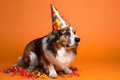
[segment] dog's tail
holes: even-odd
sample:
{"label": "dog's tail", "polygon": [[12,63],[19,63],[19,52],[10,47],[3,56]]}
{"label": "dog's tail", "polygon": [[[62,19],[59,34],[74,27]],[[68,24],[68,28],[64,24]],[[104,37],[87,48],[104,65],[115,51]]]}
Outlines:
{"label": "dog's tail", "polygon": [[20,56],[19,58],[18,56],[17,63],[12,66],[21,66],[22,64],[22,56]]}

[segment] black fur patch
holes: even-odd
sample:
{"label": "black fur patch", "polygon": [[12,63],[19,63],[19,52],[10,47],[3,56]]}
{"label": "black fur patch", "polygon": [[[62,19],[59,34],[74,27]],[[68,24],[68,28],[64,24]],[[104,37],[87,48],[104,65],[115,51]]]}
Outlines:
{"label": "black fur patch", "polygon": [[[35,50],[34,51],[40,61],[41,60],[43,56],[44,58],[43,57],[44,61],[48,66],[49,62],[46,58],[44,54],[44,52],[42,46],[42,44],[43,46],[42,41],[46,36],[45,37],[36,39],[34,44],[35,46]],[[38,67],[42,69],[43,71],[44,69],[44,64],[43,63],[39,63]]]}
{"label": "black fur patch", "polygon": [[35,53],[37,56],[41,56],[43,52],[42,47],[42,42],[40,41],[44,38],[39,38],[38,40],[37,38],[34,44],[35,46]]}
{"label": "black fur patch", "polygon": [[51,39],[48,37],[47,43],[48,41],[47,49],[50,50],[55,56],[57,54],[57,50],[55,48],[56,41],[59,39],[62,34],[61,30],[56,31],[52,32],[51,36],[55,36],[55,37]]}
{"label": "black fur patch", "polygon": [[34,50],[35,53],[38,57],[39,58],[44,55],[44,52],[42,46],[42,44],[43,46],[42,41],[46,36],[44,36],[44,37],[36,39],[34,45],[35,45]]}

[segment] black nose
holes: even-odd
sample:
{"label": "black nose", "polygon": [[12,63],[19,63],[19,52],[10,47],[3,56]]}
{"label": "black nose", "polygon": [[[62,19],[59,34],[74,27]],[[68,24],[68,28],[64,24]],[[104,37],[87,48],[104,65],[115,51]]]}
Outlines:
{"label": "black nose", "polygon": [[80,38],[76,37],[75,40],[77,42],[81,41],[80,40]]}

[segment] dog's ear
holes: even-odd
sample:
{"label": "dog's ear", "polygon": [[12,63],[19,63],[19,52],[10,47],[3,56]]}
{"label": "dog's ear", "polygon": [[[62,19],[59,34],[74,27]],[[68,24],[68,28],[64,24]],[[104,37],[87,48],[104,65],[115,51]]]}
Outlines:
{"label": "dog's ear", "polygon": [[62,31],[61,30],[57,30],[56,33],[56,37],[55,35],[56,40],[58,40],[62,34]]}
{"label": "dog's ear", "polygon": [[49,34],[48,38],[48,42],[55,40],[57,40],[58,39],[60,35],[60,31],[56,30],[54,30]]}
{"label": "dog's ear", "polygon": [[54,31],[51,32],[48,37],[48,42],[52,41],[55,37],[57,33],[58,32],[54,30]]}
{"label": "dog's ear", "polygon": [[57,41],[59,39],[62,34],[62,30],[56,30],[52,31],[52,33],[50,35],[49,33],[48,42],[54,41]]}

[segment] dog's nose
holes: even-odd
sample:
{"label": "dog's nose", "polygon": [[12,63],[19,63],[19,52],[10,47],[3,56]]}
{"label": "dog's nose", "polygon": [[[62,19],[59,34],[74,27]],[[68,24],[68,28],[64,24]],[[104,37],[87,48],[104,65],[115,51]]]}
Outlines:
{"label": "dog's nose", "polygon": [[75,40],[77,42],[81,41],[80,40],[80,38],[76,37]]}

